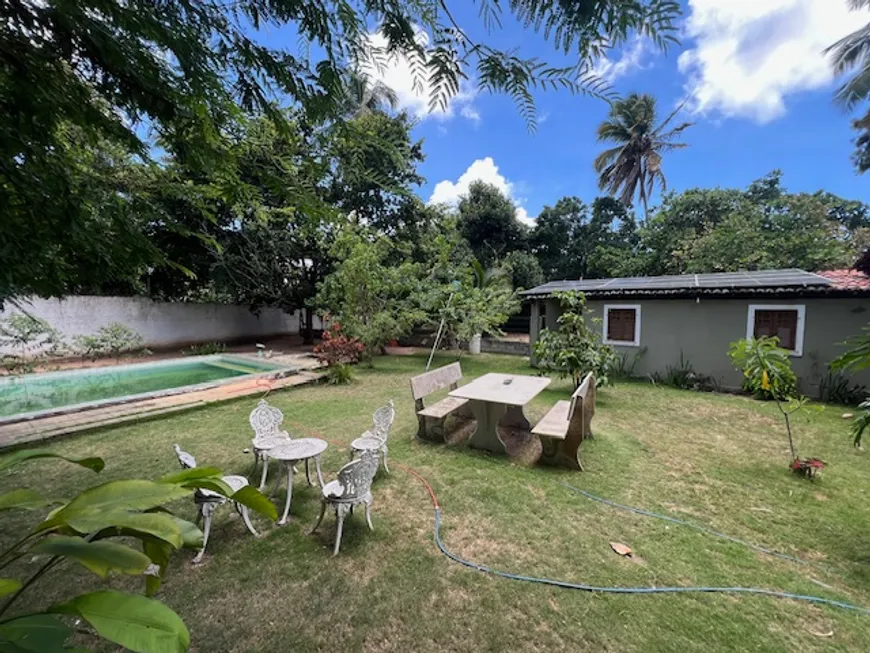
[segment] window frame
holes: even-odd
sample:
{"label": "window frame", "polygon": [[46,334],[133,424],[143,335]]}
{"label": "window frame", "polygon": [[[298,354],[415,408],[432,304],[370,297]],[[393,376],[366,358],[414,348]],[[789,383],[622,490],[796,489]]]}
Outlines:
{"label": "window frame", "polygon": [[746,339],[754,338],[755,326],[755,315],[757,311],[797,311],[797,319],[795,337],[795,349],[786,349],[791,357],[802,357],[804,345],[806,304],[751,304],[748,306],[747,319]]}
{"label": "window frame", "polygon": [[[602,343],[614,346],[640,347],[641,327],[641,304],[604,304],[603,309],[603,324]],[[626,310],[630,309],[635,311],[634,339],[631,341],[616,341],[608,339],[609,325],[609,314],[610,310]]]}

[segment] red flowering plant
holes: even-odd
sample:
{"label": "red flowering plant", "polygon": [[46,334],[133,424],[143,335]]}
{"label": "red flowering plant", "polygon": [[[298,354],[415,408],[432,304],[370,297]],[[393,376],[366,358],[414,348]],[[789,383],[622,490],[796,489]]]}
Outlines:
{"label": "red flowering plant", "polygon": [[355,338],[350,337],[344,334],[340,323],[335,322],[332,326],[323,332],[320,344],[314,348],[314,352],[318,359],[327,364],[327,379],[330,384],[341,384],[350,382],[352,374],[350,365],[359,362],[365,348],[362,342]]}

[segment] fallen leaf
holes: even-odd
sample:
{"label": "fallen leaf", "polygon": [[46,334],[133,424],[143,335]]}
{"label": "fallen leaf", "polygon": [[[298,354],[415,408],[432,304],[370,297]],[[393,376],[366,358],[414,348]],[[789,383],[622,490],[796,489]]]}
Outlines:
{"label": "fallen leaf", "polygon": [[610,545],[614,552],[620,555],[625,556],[631,556],[632,552],[631,548],[624,544],[616,542],[610,542]]}
{"label": "fallen leaf", "polygon": [[827,638],[829,637],[833,637],[834,633],[833,631],[825,632],[827,633],[818,632],[811,630],[807,629],[809,633],[818,637],[823,637]]}

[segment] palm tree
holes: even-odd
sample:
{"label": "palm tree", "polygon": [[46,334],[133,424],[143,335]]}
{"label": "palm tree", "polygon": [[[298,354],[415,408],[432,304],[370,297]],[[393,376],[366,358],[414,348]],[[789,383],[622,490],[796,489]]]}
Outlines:
{"label": "palm tree", "polygon": [[398,107],[399,99],[395,91],[389,86],[366,72],[350,70],[344,75],[343,86],[343,99],[344,113],[352,116],[377,111],[394,110]]}
{"label": "palm tree", "polygon": [[[830,54],[832,58],[832,63],[835,74],[841,75],[857,67],[857,73],[838,90],[836,96],[837,100],[850,108],[860,101],[870,96],[870,22],[835,43],[825,50],[825,54]],[[849,0],[850,8],[854,11],[870,8],[870,0]]]}
{"label": "palm tree", "polygon": [[673,138],[694,124],[685,122],[670,130],[664,130],[686,102],[682,104],[665,120],[656,127],[656,100],[651,95],[634,93],[612,103],[608,119],[598,127],[597,134],[599,142],[617,142],[617,146],[606,150],[595,158],[594,167],[599,176],[599,187],[618,197],[626,205],[632,205],[635,195],[639,195],[646,216],[648,212],[648,199],[657,183],[663,191],[666,187],[666,180],[661,167],[662,153],[687,146],[683,143],[674,142]]}

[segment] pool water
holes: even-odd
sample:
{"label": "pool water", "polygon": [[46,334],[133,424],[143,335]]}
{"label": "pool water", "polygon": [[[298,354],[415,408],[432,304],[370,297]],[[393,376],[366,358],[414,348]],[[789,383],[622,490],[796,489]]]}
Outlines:
{"label": "pool water", "polygon": [[254,361],[221,356],[197,360],[179,360],[67,371],[0,378],[0,418],[25,413],[50,410],[80,404],[98,402],[130,396],[142,395],[177,388],[224,380],[279,369],[272,365],[263,365]]}

